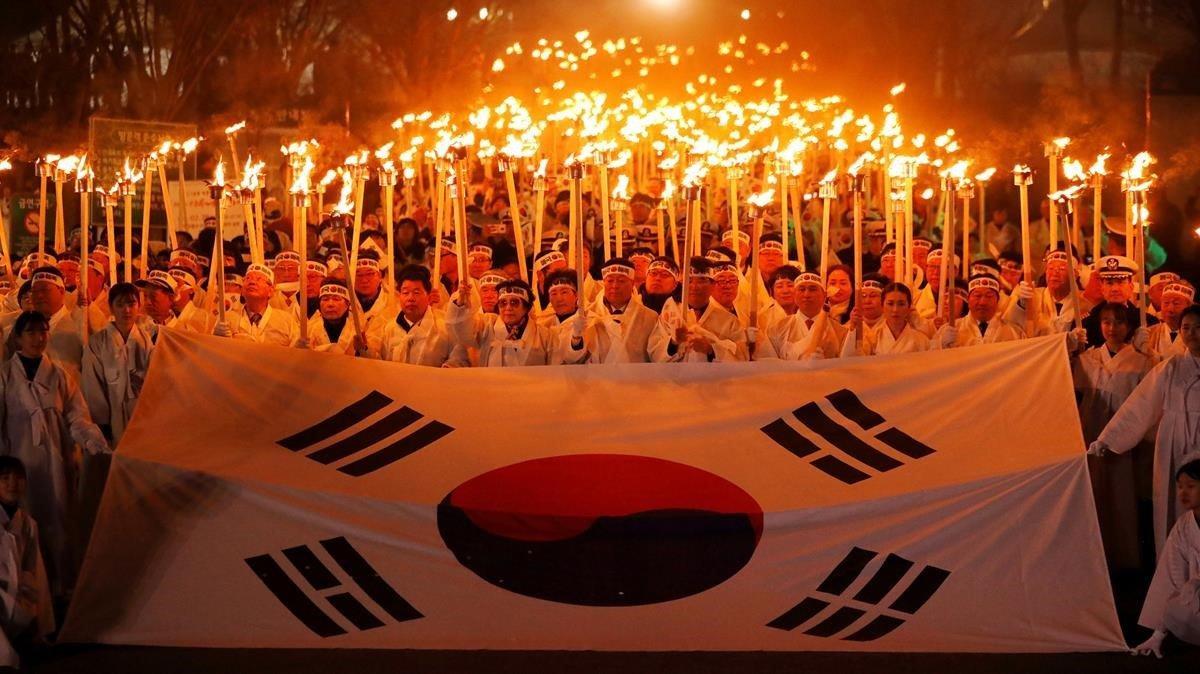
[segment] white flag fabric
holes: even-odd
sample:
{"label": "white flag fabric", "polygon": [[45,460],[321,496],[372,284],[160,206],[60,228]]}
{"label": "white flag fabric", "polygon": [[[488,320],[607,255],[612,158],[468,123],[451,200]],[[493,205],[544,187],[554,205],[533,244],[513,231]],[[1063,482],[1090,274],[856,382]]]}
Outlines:
{"label": "white flag fabric", "polygon": [[119,446],[62,639],[69,641],[172,646],[502,649],[1053,652],[1124,650],[1105,565],[1063,339],[1056,337],[911,355],[803,363],[685,364],[467,369],[435,369],[325,355],[164,331],[132,424]]}

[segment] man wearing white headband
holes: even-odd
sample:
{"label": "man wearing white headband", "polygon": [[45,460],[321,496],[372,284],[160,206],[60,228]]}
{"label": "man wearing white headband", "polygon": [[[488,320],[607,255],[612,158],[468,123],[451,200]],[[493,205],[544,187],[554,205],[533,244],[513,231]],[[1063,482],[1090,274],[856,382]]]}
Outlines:
{"label": "man wearing white headband", "polygon": [[230,325],[217,324],[216,335],[233,337],[257,343],[281,346],[295,346],[301,337],[300,330],[292,311],[271,306],[270,301],[275,293],[273,271],[264,265],[250,264],[245,275],[243,293],[244,306],[243,311],[227,314]]}
{"label": "man wearing white headband", "polygon": [[1196,292],[1188,281],[1179,280],[1165,283],[1160,290],[1160,307],[1159,316],[1160,322],[1150,327],[1146,354],[1155,362],[1186,353],[1187,349],[1180,334],[1182,314],[1184,310],[1195,304]]}
{"label": "man wearing white headband", "polygon": [[86,314],[89,327],[89,334],[102,330],[107,324],[111,317],[111,310],[108,304],[108,269],[98,256],[93,256],[87,260],[88,295],[90,299],[86,302],[82,302],[79,295],[81,289],[77,288],[74,292],[69,292],[66,299],[67,306],[72,308],[81,304],[86,304]]}
{"label": "man wearing white headband", "polygon": [[671,257],[658,256],[648,264],[646,280],[639,293],[643,305],[657,313],[661,313],[666,301],[671,298],[680,301],[680,276],[678,267]]}
{"label": "man wearing white headband", "polygon": [[[1034,336],[1065,333],[1072,331],[1075,314],[1074,300],[1071,294],[1071,268],[1078,263],[1067,255],[1064,244],[1060,243],[1059,249],[1048,251],[1044,259],[1044,265],[1046,286],[1036,288],[1028,300],[1022,300],[1020,295],[1024,292],[1024,284],[1020,281],[1004,312],[1009,323],[1024,321],[1024,311],[1030,311],[1037,319]],[[1090,307],[1081,291],[1078,297],[1081,313],[1086,313]]]}
{"label": "man wearing white headband", "polygon": [[648,349],[653,362],[734,362],[748,360],[747,337],[738,320],[711,297],[713,284],[712,263],[704,257],[692,257],[689,262],[686,291],[687,309],[681,308],[682,301],[677,302],[672,298],[665,302],[655,329],[648,341]]}
{"label": "man wearing white headband", "polygon": [[[934,337],[934,348],[945,349],[1018,340],[1025,337],[1021,324],[1007,322],[998,312],[1001,290],[1000,281],[989,275],[972,276],[968,284],[968,315],[953,322],[941,325]],[[935,323],[940,323],[942,319],[940,315],[935,319]],[[1024,315],[1018,316],[1023,323]]]}
{"label": "man wearing white headband", "polygon": [[306,261],[307,267],[304,277],[308,298],[308,306],[303,308],[299,307],[297,302],[293,302],[293,316],[299,325],[307,324],[311,317],[319,311],[320,289],[322,282],[329,274],[328,266],[323,262],[311,259]]}
{"label": "man wearing white headband", "polygon": [[767,349],[758,359],[766,360],[775,357],[786,360],[809,360],[838,358],[845,335],[845,327],[832,318],[825,307],[827,296],[825,284],[819,273],[812,271],[802,271],[794,281],[797,312],[786,319],[775,329],[778,333],[778,352],[773,354]]}
{"label": "man wearing white headband", "polygon": [[427,268],[417,265],[407,265],[399,270],[397,293],[400,310],[395,319],[384,328],[379,357],[383,360],[432,367],[465,367],[470,365],[465,349],[455,343],[449,333],[443,317],[430,306],[432,286],[431,272]]}
{"label": "man wearing white headband", "polygon": [[1168,271],[1159,271],[1148,278],[1148,298],[1150,302],[1148,313],[1162,320],[1160,315],[1162,294],[1164,289],[1168,284],[1181,282],[1180,274]]}
{"label": "man wearing white headband", "polygon": [[490,270],[480,275],[478,279],[478,289],[481,309],[485,313],[495,313],[498,296],[497,286],[508,279],[505,275],[496,270]]}
{"label": "man wearing white headband", "polygon": [[585,335],[591,363],[616,363],[649,362],[648,341],[658,321],[656,313],[644,306],[634,292],[636,272],[631,261],[622,257],[613,257],[601,267],[603,294],[590,306],[591,319]]}
{"label": "man wearing white headband", "polygon": [[446,322],[455,340],[466,349],[478,349],[480,367],[505,367],[580,363],[586,359],[587,353],[583,337],[586,321],[583,315],[577,313],[565,326],[554,328],[545,326],[531,319],[532,292],[528,284],[520,280],[508,280],[498,286],[497,314],[485,314],[473,302],[467,281],[460,285],[447,309]]}
{"label": "man wearing white headband", "polygon": [[354,289],[362,310],[363,329],[369,342],[371,353],[378,353],[384,328],[395,319],[398,309],[395,305],[394,298],[383,290],[383,273],[379,254],[374,250],[368,248],[360,250],[357,262],[358,268],[354,276]]}
{"label": "man wearing white headband", "polygon": [[66,293],[65,284],[60,271],[56,268],[47,266],[34,269],[31,278],[31,298],[34,309],[49,319],[50,331],[49,344],[47,350],[49,356],[77,376],[81,370],[83,351],[82,325],[85,318],[84,311],[78,307],[67,307],[66,302]]}
{"label": "man wearing white headband", "polygon": [[177,281],[177,286],[173,296],[173,311],[175,318],[167,323],[168,327],[203,334],[208,332],[208,317],[200,306],[204,296],[197,292],[197,280],[186,267],[172,268],[168,273]]}
{"label": "man wearing white headband", "polygon": [[468,253],[468,272],[472,278],[478,280],[487,272],[492,269],[494,252],[492,246],[485,243],[477,243],[469,246]]}
{"label": "man wearing white headband", "polygon": [[357,353],[370,356],[368,341],[357,332],[351,313],[351,292],[342,281],[334,279],[326,279],[320,288],[319,312],[310,320],[308,332],[309,345],[312,350],[318,352],[353,356]]}
{"label": "man wearing white headband", "polygon": [[[944,252],[940,247],[931,250],[927,255],[925,269],[925,284],[916,294],[914,308],[917,314],[923,319],[932,320],[938,312],[941,270]],[[958,255],[953,255],[948,264],[948,273],[953,277],[957,278],[959,273],[961,260]]]}

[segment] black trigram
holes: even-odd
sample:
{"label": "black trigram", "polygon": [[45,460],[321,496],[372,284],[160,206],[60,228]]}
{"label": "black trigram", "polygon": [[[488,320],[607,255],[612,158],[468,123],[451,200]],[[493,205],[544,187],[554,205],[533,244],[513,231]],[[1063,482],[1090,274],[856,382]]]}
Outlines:
{"label": "black trigram", "polygon": [[[276,442],[281,446],[295,452],[309,451],[307,458],[325,465],[339,462],[382,442],[388,442],[377,450],[338,467],[339,472],[356,477],[366,475],[389,465],[433,443],[455,430],[446,424],[433,420],[405,435],[401,433],[426,417],[407,406],[394,406],[392,399],[377,391],[373,391],[364,397],[325,419],[295,434]],[[328,444],[323,443],[389,408],[393,408],[372,423],[352,434]]]}
{"label": "black trigram", "polygon": [[[887,447],[910,459],[918,459],[933,453],[933,449],[894,427],[886,427],[887,420],[869,408],[851,390],[843,389],[824,397],[837,414],[870,434],[871,441],[867,441],[851,430],[850,424],[830,416],[817,401],[810,402],[792,412],[808,431],[860,465],[874,471],[885,472],[904,465],[902,461],[878,448]],[[813,438],[797,430],[784,419],[780,418],[762,427],[762,431],[775,442],[799,458],[822,454],[810,462],[814,467],[847,484],[852,484],[868,479],[871,474],[832,453],[825,453]]]}
{"label": "black trigram", "polygon": [[[907,617],[917,612],[938,590],[950,575],[950,571],[932,566],[920,567],[908,559],[889,553],[874,569],[873,576],[851,596],[843,595],[878,557],[880,553],[854,547],[817,588],[815,593],[826,596],[810,596],[767,624],[771,628],[790,631],[808,623],[805,634],[820,637],[833,637],[846,632],[869,613],[874,617],[839,638],[849,641],[872,641],[888,634],[904,623]],[[813,620],[822,614],[824,619]],[[917,573],[909,573],[918,567]],[[884,601],[894,595],[890,602]]]}
{"label": "black trigram", "polygon": [[[245,559],[246,563],[268,589],[297,619],[318,636],[328,637],[346,634],[348,630],[321,607],[319,599],[323,599],[356,630],[361,631],[382,627],[385,620],[347,591],[342,581],[308,545],[302,545],[282,550],[282,555],[311,588],[312,592],[300,587],[271,553]],[[385,614],[397,622],[410,621],[424,616],[393,589],[343,536],[320,541],[320,545],[333,563]],[[325,593],[336,588],[343,591]]]}

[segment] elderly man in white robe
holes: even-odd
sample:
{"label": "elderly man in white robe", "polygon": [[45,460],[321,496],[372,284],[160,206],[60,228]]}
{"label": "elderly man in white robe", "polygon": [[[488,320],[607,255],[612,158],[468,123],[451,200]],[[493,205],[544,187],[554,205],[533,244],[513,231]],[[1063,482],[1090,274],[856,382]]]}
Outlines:
{"label": "elderly man in white robe", "polygon": [[585,338],[589,354],[589,362],[608,364],[650,362],[648,341],[658,322],[658,314],[644,306],[634,292],[636,272],[631,261],[618,256],[607,261],[601,268],[603,292],[591,306]]}
{"label": "elderly man in white robe", "polygon": [[79,469],[77,444],[91,455],[111,452],[101,431],[92,421],[76,378],[48,354],[50,325],[45,316],[37,312],[26,312],[16,322],[13,329],[18,350],[0,373],[0,398],[3,402],[3,431],[0,435],[0,454],[15,456],[25,465],[31,484],[28,501],[30,513],[40,525],[52,591],[57,596],[67,596],[72,588],[80,550],[73,549],[68,539],[69,511],[75,500]]}
{"label": "elderly man in white robe", "polygon": [[1156,570],[1143,605],[1137,624],[1154,630],[1151,636],[1135,648],[1134,653],[1163,657],[1163,645],[1168,633],[1187,643],[1200,646],[1200,452],[1192,453],[1175,474],[1176,496],[1182,508],[1181,514],[1175,522],[1158,559]]}
{"label": "elderly man in white robe", "polygon": [[685,291],[687,308],[685,312],[672,297],[666,300],[654,330],[648,341],[648,349],[653,362],[735,362],[748,360],[747,336],[737,319],[712,298],[713,281],[710,261],[700,256],[690,259]]}
{"label": "elderly man in white robe", "polygon": [[[1025,334],[1021,325],[1024,321],[1023,307],[1005,317],[1000,315],[998,310],[1002,292],[1000,281],[989,275],[972,276],[968,283],[968,315],[940,326],[933,338],[934,349],[945,349],[1012,341],[1024,338]],[[1027,301],[1034,295],[1032,286],[1022,283],[1017,292],[1021,302]]]}
{"label": "elderly man in white robe", "polygon": [[565,325],[555,328],[539,324],[530,316],[533,300],[530,287],[522,280],[510,280],[498,285],[497,314],[484,314],[479,306],[475,305],[467,282],[462,282],[447,309],[446,322],[455,340],[464,348],[478,350],[480,367],[503,367],[572,364],[582,363],[588,356],[583,336],[586,326],[586,316],[578,311]]}
{"label": "elderly man in white robe", "polygon": [[1110,451],[1121,453],[1129,451],[1157,424],[1153,470],[1154,536],[1156,547],[1161,553],[1169,528],[1184,510],[1173,490],[1172,479],[1186,456],[1200,447],[1200,305],[1193,305],[1182,312],[1180,332],[1188,352],[1170,358],[1157,365],[1142,381],[1087,450],[1094,455],[1103,455]]}
{"label": "elderly man in white robe", "polygon": [[778,326],[778,358],[785,360],[808,360],[837,358],[841,352],[846,333],[846,328],[832,318],[825,307],[827,296],[826,288],[820,273],[802,270],[794,282],[797,311]]}
{"label": "elderly man in white robe", "polygon": [[1182,313],[1186,308],[1195,304],[1195,290],[1186,280],[1166,284],[1161,291],[1158,316],[1161,322],[1149,327],[1149,338],[1145,348],[1148,355],[1158,361],[1164,360],[1172,356],[1185,353],[1186,349],[1179,334]]}
{"label": "elderly man in white robe", "polygon": [[361,336],[356,326],[351,306],[352,297],[351,292],[342,281],[334,279],[326,279],[320,288],[319,312],[310,319],[308,330],[308,348],[318,352],[364,357],[372,355],[370,336]]}
{"label": "elderly man in white robe", "polygon": [[50,337],[48,352],[57,362],[67,368],[73,376],[78,376],[82,366],[84,331],[83,325],[85,313],[80,307],[67,307],[65,283],[60,271],[52,266],[35,269],[31,277],[31,299],[34,309],[50,319]]}
{"label": "elderly man in white robe", "polygon": [[395,319],[384,328],[381,344],[380,359],[389,361],[434,367],[450,366],[454,367],[470,365],[465,350],[454,342],[446,326],[444,319],[430,304],[433,287],[431,273],[427,268],[417,265],[409,265],[399,270],[397,297],[400,310]]}
{"label": "elderly man in white robe", "polygon": [[218,324],[214,334],[262,344],[289,347],[297,344],[301,336],[294,312],[286,308],[272,307],[270,302],[275,293],[274,272],[264,265],[250,264],[245,274],[242,295],[244,302],[243,311],[227,314],[228,324]]}

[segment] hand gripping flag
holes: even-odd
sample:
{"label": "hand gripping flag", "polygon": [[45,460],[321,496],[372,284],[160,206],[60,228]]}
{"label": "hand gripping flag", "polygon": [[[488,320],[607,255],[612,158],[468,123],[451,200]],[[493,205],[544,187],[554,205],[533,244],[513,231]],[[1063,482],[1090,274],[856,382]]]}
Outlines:
{"label": "hand gripping flag", "polygon": [[923,354],[804,363],[688,364],[445,370],[330,356],[165,331],[136,414],[118,450],[63,636],[70,641],[173,646],[671,650],[1096,651],[1124,649],[1107,580],[1065,350],[1057,337]]}

